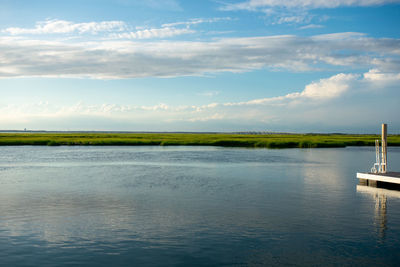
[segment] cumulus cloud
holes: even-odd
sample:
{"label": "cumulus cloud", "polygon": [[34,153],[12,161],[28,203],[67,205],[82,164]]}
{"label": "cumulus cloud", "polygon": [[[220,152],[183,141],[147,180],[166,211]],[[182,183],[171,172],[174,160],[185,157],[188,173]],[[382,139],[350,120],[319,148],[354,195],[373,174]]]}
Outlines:
{"label": "cumulus cloud", "polygon": [[[309,83],[302,91],[290,93],[286,95],[259,99],[255,99],[243,102],[238,102],[218,104],[214,104],[213,108],[218,107],[247,107],[247,110],[251,110],[261,116],[264,116],[256,110],[260,110],[270,115],[272,111],[275,117],[283,116],[288,107],[298,115],[304,114],[304,109],[313,109],[317,106],[324,106],[333,101],[338,100],[340,104],[346,106],[346,103],[340,101],[347,95],[352,95],[357,97],[366,98],[362,95],[368,95],[372,90],[378,93],[382,93],[388,88],[396,87],[400,81],[400,73],[386,73],[376,69],[373,69],[363,74],[345,73],[341,73]],[[327,114],[321,114],[320,119]],[[357,104],[355,101],[349,105]],[[208,108],[206,105],[201,108]],[[294,113],[289,116],[296,116]],[[305,118],[311,116],[308,114]],[[398,91],[398,88],[393,89]],[[262,106],[266,107],[260,109]],[[320,110],[326,110],[323,108]],[[297,111],[302,110],[302,112]]]}
{"label": "cumulus cloud", "polygon": [[0,78],[23,77],[86,77],[98,79],[117,79],[143,77],[171,77],[195,75],[203,75],[207,73],[230,72],[241,72],[265,68],[276,70],[282,69],[296,71],[305,71],[344,66],[353,69],[377,68],[385,70],[386,65],[395,70],[400,69],[400,40],[391,38],[371,38],[359,33],[339,33],[304,37],[288,35],[284,36],[275,36],[235,38],[224,38],[217,40],[200,42],[178,41],[148,42],[120,41],[107,41],[75,42],[71,43],[12,37],[0,37]]}
{"label": "cumulus cloud", "polygon": [[322,79],[317,82],[314,82],[306,86],[304,90],[301,94],[301,96],[312,98],[322,99],[338,97],[345,92],[350,88],[352,82],[353,82],[357,79],[358,75],[354,74],[344,74],[342,73],[331,77],[327,79]]}
{"label": "cumulus cloud", "polygon": [[60,20],[46,20],[48,21],[40,22],[36,23],[35,28],[27,28],[11,27],[3,30],[4,33],[8,33],[13,35],[32,34],[56,34],[77,33],[81,34],[86,33],[96,34],[100,32],[107,32],[124,31],[128,26],[122,21],[106,21],[98,22],[76,23],[70,21]]}
{"label": "cumulus cloud", "polygon": [[346,93],[352,88],[358,87],[357,83],[360,83],[360,75],[356,74],[351,74],[339,73],[339,74],[312,82],[305,86],[304,90],[300,92],[295,92],[282,96],[258,99],[254,99],[249,101],[232,103],[224,103],[223,106],[249,106],[260,105],[281,106],[285,106],[302,103],[320,102],[336,98]]}
{"label": "cumulus cloud", "polygon": [[[383,119],[391,123],[394,128],[400,127],[397,116],[399,109],[396,98],[400,96],[398,85],[400,81],[400,73],[383,73],[378,70],[371,70],[363,74],[341,73],[312,82],[304,87],[302,91],[290,93],[286,95],[252,100],[244,102],[223,103],[210,106],[204,106],[190,118],[201,122],[201,119],[212,118],[213,113],[224,118],[220,121],[232,120],[243,126],[246,122],[252,122],[256,125],[274,125],[280,130],[282,126],[295,125],[304,129],[304,125],[317,124],[319,129],[328,124],[337,126],[336,130],[341,129],[351,129],[357,125],[379,125]],[[384,100],[389,104],[385,109],[377,110],[373,108],[374,104]],[[372,73],[380,73],[380,77],[373,80],[368,76]],[[374,82],[385,78],[385,83],[378,83]]]}

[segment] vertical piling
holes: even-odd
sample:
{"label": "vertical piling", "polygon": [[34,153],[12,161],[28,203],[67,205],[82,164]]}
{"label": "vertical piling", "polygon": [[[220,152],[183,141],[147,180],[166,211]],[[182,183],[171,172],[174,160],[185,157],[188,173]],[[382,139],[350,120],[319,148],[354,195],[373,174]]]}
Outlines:
{"label": "vertical piling", "polygon": [[382,173],[386,173],[387,171],[387,124],[382,124]]}

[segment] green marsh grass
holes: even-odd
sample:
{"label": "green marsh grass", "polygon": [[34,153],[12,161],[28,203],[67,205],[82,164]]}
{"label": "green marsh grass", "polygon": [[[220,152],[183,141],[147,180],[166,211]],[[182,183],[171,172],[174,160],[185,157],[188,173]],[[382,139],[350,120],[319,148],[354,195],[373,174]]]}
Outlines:
{"label": "green marsh grass", "polygon": [[[0,145],[46,145],[50,146],[69,145],[117,146],[135,146],[148,145],[171,146],[175,145],[196,146],[248,147],[259,148],[312,148],[335,147],[358,146],[375,146],[374,140],[381,137],[377,135],[358,135],[336,134],[268,134],[264,135],[254,134],[205,134],[183,133],[0,133]],[[388,146],[400,146],[400,135],[388,135]]]}

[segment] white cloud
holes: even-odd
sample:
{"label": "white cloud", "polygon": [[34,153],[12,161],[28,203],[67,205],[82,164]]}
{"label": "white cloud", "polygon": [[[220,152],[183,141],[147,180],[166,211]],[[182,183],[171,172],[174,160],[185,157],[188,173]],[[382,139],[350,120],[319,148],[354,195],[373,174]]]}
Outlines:
{"label": "white cloud", "polygon": [[323,78],[317,81],[312,82],[305,86],[304,90],[300,92],[295,92],[282,96],[272,97],[268,98],[254,99],[249,101],[232,103],[225,103],[221,106],[252,106],[259,105],[278,106],[276,107],[295,105],[300,103],[304,104],[317,103],[322,103],[342,96],[349,93],[366,93],[373,89],[382,91],[384,87],[394,85],[400,82],[400,73],[384,73],[376,69],[373,69],[361,75],[359,74],[347,73],[349,74],[341,73],[337,74],[328,78]]}
{"label": "white cloud", "polygon": [[81,34],[86,33],[96,34],[100,32],[107,32],[124,31],[127,26],[124,22],[120,21],[106,21],[98,22],[76,23],[70,21],[60,20],[49,20],[42,22],[38,22],[34,28],[25,28],[11,27],[3,30],[4,33],[8,33],[13,35],[32,34],[56,34],[77,33]]}
{"label": "white cloud", "polygon": [[282,24],[286,23],[291,24],[295,24],[308,23],[310,22],[312,18],[310,16],[306,15],[295,15],[291,16],[286,16],[280,17],[276,23],[278,24]]}
{"label": "white cloud", "polygon": [[179,29],[170,27],[165,27],[161,28],[157,28],[141,30],[133,32],[126,32],[112,35],[112,36],[117,38],[132,39],[144,39],[159,38],[163,38],[176,36],[186,34],[194,33],[195,31],[187,28],[183,28]]}
{"label": "white cloud", "polygon": [[0,37],[0,78],[23,77],[86,77],[100,79],[117,79],[143,77],[171,77],[195,75],[203,75],[207,73],[230,72],[241,72],[265,68],[276,70],[306,71],[333,67],[346,70],[377,68],[387,72],[391,70],[400,70],[400,40],[385,38],[369,38],[359,33],[338,33],[308,37],[290,36],[276,36],[236,38],[224,38],[217,40],[200,42],[170,41],[155,42],[113,41],[72,42],[50,41],[16,37]]}
{"label": "white cloud", "polygon": [[363,75],[364,79],[370,82],[377,83],[386,83],[384,84],[400,81],[400,73],[387,73],[383,72],[378,69],[371,69],[371,70]]}
{"label": "white cloud", "polygon": [[307,29],[313,29],[324,28],[324,27],[323,25],[313,24],[309,24],[304,26],[303,26],[298,29],[304,30]]}
{"label": "white cloud", "polygon": [[226,20],[232,20],[228,16],[223,18],[210,18],[206,19],[202,18],[192,19],[188,21],[162,24],[160,28],[150,28],[146,29],[141,27],[136,31],[127,32],[119,33],[110,35],[115,38],[132,39],[142,39],[163,38],[167,38],[187,34],[195,33],[196,31],[190,28],[193,24],[194,25],[205,23],[213,23]]}
{"label": "white cloud", "polygon": [[301,96],[312,98],[321,99],[334,98],[339,96],[347,91],[351,87],[351,83],[357,80],[359,75],[353,74],[345,74],[341,73],[326,79],[322,79],[317,82],[314,82],[306,86],[304,90],[301,94]]}
{"label": "white cloud", "polygon": [[217,17],[215,18],[198,18],[192,19],[188,21],[179,22],[169,23],[163,24],[162,27],[168,27],[185,26],[195,25],[205,23],[213,23],[223,21],[230,21],[233,19],[229,17]]}
{"label": "white cloud", "polygon": [[400,0],[251,0],[242,2],[238,3],[225,5],[223,9],[228,10],[259,10],[260,8],[273,7],[298,8],[332,8],[354,6],[372,6],[388,4],[396,3],[400,3]]}
{"label": "white cloud", "polygon": [[252,106],[257,105],[282,106],[286,106],[301,103],[308,103],[318,101],[327,101],[339,97],[349,91],[359,80],[360,75],[354,74],[347,74],[341,73],[328,78],[324,78],[306,85],[303,91],[290,93],[286,95],[274,97],[258,99],[254,99],[246,102],[226,103],[222,104],[225,106]]}
{"label": "white cloud", "polygon": [[266,23],[273,24],[287,24],[291,25],[306,24],[310,24],[313,20],[319,23],[328,19],[328,16],[320,16],[318,17],[303,9],[292,9],[277,7],[271,7],[267,8],[256,9],[253,11],[258,11],[265,14],[264,18]]}
{"label": "white cloud", "polygon": [[168,38],[180,35],[195,33],[196,31],[191,29],[191,26],[206,23],[213,23],[221,21],[233,20],[229,17],[224,17],[220,18],[200,18],[192,19],[188,21],[163,24],[158,28],[149,28],[137,26],[135,31],[131,31],[132,28],[123,21],[108,21],[96,22],[76,23],[64,20],[48,20],[40,22],[37,22],[35,28],[26,28],[12,27],[4,29],[0,32],[15,36],[52,34],[80,34],[90,34],[94,35],[102,32],[106,34],[104,37],[110,37],[113,39],[141,39],[164,38]]}

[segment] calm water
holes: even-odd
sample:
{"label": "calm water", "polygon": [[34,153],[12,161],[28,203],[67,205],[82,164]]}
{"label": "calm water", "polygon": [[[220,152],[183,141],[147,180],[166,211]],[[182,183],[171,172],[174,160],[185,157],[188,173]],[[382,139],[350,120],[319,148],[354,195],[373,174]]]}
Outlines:
{"label": "calm water", "polygon": [[[286,149],[282,150],[250,149],[235,149],[211,147],[0,147],[0,266],[104,266],[151,265],[196,266],[200,265],[251,266],[263,265],[308,266],[398,266],[400,258],[400,191],[357,186],[356,172],[369,170],[375,158],[374,147],[327,149]],[[389,169],[400,171],[400,148],[389,148]]]}

